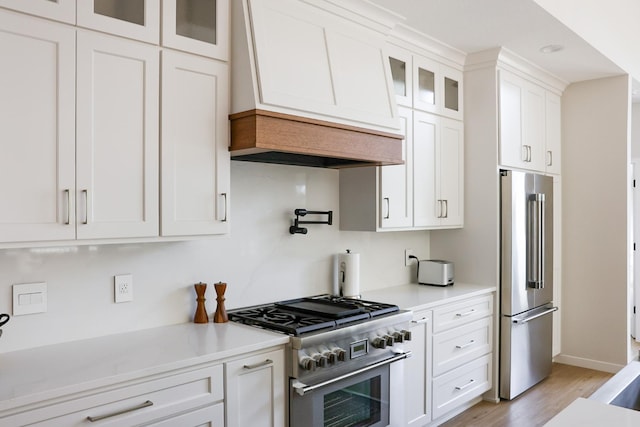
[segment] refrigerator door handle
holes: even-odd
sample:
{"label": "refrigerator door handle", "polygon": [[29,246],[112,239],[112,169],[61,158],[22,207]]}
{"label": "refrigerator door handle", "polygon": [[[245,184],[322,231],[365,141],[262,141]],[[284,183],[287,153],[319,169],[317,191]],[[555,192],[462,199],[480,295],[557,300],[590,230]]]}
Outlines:
{"label": "refrigerator door handle", "polygon": [[547,310],[537,314],[522,319],[514,318],[512,322],[515,324],[525,324],[531,321],[541,317],[547,315],[556,311],[558,311],[558,307],[552,307]]}
{"label": "refrigerator door handle", "polygon": [[527,264],[527,286],[531,288],[538,289],[544,288],[544,266],[545,230],[545,194],[541,193],[537,193],[529,195],[528,206],[528,227]]}

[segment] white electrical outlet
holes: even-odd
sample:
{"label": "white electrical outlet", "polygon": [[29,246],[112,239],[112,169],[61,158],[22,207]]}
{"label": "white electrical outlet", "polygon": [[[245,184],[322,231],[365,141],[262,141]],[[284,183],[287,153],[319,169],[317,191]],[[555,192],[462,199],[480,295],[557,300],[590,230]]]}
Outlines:
{"label": "white electrical outlet", "polygon": [[414,256],[414,251],[411,249],[405,249],[404,254],[405,252],[405,266],[410,266],[412,262],[412,258],[409,257]]}
{"label": "white electrical outlet", "polygon": [[133,301],[133,287],[132,274],[126,275],[120,275],[114,276],[114,287],[115,303],[117,303]]}

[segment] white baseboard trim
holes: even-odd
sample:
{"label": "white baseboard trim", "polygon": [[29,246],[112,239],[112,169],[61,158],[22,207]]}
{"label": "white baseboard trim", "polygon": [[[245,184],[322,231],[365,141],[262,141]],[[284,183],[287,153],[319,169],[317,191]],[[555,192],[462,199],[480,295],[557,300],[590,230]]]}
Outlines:
{"label": "white baseboard trim", "polygon": [[594,360],[567,355],[560,354],[554,357],[553,361],[559,363],[575,366],[606,372],[612,373],[616,373],[625,366],[611,363]]}

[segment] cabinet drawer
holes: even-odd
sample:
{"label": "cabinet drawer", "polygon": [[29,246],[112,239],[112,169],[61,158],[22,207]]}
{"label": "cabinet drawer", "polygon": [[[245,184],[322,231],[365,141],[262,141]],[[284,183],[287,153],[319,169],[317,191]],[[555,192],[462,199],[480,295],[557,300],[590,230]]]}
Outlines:
{"label": "cabinet drawer", "polygon": [[436,376],[459,366],[487,353],[491,352],[492,338],[492,322],[489,316],[478,321],[434,335],[433,340],[433,375]]}
{"label": "cabinet drawer", "polygon": [[493,295],[490,295],[478,297],[455,303],[434,309],[434,333],[436,333],[475,321],[483,317],[490,316],[493,312]]}
{"label": "cabinet drawer", "polygon": [[[38,408],[9,418],[7,425],[29,425],[50,427],[105,426],[137,425],[173,415],[183,411],[222,401],[224,396],[223,370],[222,365],[210,367],[126,386],[102,392],[89,391],[82,397],[51,405]],[[89,417],[94,417],[94,422],[89,421]]]}
{"label": "cabinet drawer", "polygon": [[491,354],[488,354],[443,375],[433,380],[433,415],[434,419],[443,415],[462,404],[469,401],[485,392],[491,388]]}

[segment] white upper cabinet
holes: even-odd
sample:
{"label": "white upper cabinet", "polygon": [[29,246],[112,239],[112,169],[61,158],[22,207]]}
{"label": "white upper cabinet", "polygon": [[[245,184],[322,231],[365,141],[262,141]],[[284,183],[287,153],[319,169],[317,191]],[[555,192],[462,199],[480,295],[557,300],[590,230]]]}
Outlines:
{"label": "white upper cabinet", "polygon": [[84,27],[150,43],[158,44],[159,40],[160,18],[160,0],[77,0],[77,25]]}
{"label": "white upper cabinet", "polygon": [[198,54],[223,60],[228,60],[229,54],[229,0],[162,0],[162,45],[168,47]]}
{"label": "white upper cabinet", "polygon": [[[381,26],[377,22],[369,21],[365,14],[351,14],[349,19],[339,14],[346,12],[329,1],[309,2],[294,0],[243,0],[234,5],[234,63],[239,77],[233,82],[234,98],[233,112],[241,112],[258,108],[386,131],[397,131],[398,123],[388,61],[383,51],[385,42],[383,30],[373,29]],[[249,69],[253,76],[247,74]]]}
{"label": "white upper cabinet", "polygon": [[160,0],[78,0],[77,9],[77,22],[80,26],[154,44],[161,44],[167,47],[223,60],[229,60],[229,0],[162,0],[162,10]]}
{"label": "white upper cabinet", "polygon": [[463,223],[463,163],[464,149],[463,126],[462,122],[415,111],[414,116],[414,166],[414,223],[416,227],[441,228],[461,227]]}
{"label": "white upper cabinet", "polygon": [[219,61],[171,51],[164,51],[162,55],[162,86],[161,185],[162,189],[161,208],[161,236],[216,234],[229,232],[228,220],[230,179],[228,142],[228,64]]}
{"label": "white upper cabinet", "polygon": [[77,53],[77,179],[78,217],[77,238],[84,239],[158,236],[159,227],[158,221],[159,185],[159,53],[157,47],[90,32],[79,31]]}
{"label": "white upper cabinet", "polygon": [[403,165],[392,165],[379,168],[381,212],[380,224],[381,229],[390,228],[404,228],[413,226],[413,112],[408,108],[400,106],[398,110],[402,133],[405,137],[403,144]]}
{"label": "white upper cabinet", "polygon": [[75,31],[71,28],[31,17],[0,10],[0,55],[2,62],[0,70],[0,198],[2,205],[0,212],[0,242],[20,242],[44,240],[74,239],[75,233]]}
{"label": "white upper cabinet", "polygon": [[545,95],[546,104],[545,113],[546,146],[545,159],[545,170],[550,173],[559,175],[561,172],[561,97],[553,93],[547,91]]}
{"label": "white upper cabinet", "polygon": [[500,151],[500,164],[503,166],[560,174],[560,145],[561,131],[560,124],[561,120],[560,99],[559,95],[514,73],[501,69],[499,73]]}
{"label": "white upper cabinet", "polygon": [[388,49],[390,66],[397,103],[406,106],[419,110],[452,118],[459,120],[463,120],[463,74],[461,70],[436,61],[426,56],[408,51],[393,44],[389,44]]}
{"label": "white upper cabinet", "polygon": [[0,7],[4,7],[46,18],[71,24],[75,24],[76,16],[76,0],[0,0]]}

